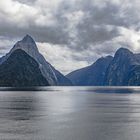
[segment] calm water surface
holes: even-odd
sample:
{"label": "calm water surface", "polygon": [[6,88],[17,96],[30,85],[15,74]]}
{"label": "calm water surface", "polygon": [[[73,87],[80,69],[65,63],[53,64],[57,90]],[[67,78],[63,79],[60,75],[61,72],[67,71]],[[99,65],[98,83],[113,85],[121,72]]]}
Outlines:
{"label": "calm water surface", "polygon": [[129,88],[123,87],[125,88],[112,88],[106,88],[98,87],[100,88],[90,87],[52,87],[48,88],[28,89],[29,91],[14,91],[20,89],[0,89],[0,140],[140,140],[140,88],[133,87]]}

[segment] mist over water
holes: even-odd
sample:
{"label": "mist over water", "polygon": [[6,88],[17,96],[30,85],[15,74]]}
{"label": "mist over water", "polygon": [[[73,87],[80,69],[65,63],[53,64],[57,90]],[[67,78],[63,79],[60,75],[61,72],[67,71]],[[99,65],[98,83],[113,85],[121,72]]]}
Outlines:
{"label": "mist over water", "polygon": [[20,91],[21,89],[11,89],[1,88],[0,91],[0,139],[9,140],[15,139],[22,140],[85,140],[139,140],[140,134],[139,132],[140,128],[140,88],[134,87],[120,87],[116,88],[102,87],[94,88],[96,87],[50,87],[46,88],[43,88],[34,88],[22,89],[25,91]]}

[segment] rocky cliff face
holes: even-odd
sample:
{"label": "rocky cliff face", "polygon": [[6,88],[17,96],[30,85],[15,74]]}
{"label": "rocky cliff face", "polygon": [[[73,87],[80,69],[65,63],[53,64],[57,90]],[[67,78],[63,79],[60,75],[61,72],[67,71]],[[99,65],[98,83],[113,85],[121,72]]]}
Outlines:
{"label": "rocky cliff face", "polygon": [[133,61],[134,57],[133,58],[133,53],[128,50],[129,49],[122,48],[118,50],[115,55],[107,70],[106,74],[105,85],[109,85],[116,86],[126,85],[126,78],[128,75],[129,69],[130,71],[130,66]]}
{"label": "rocky cliff face", "polygon": [[126,85],[131,86],[140,86],[140,65],[134,65],[133,67],[132,65],[128,74],[127,80],[125,81],[127,81],[126,84]]}
{"label": "rocky cliff face", "polygon": [[73,72],[67,75],[68,79],[69,77],[75,85],[98,86],[136,86],[140,85],[140,54],[135,54],[125,48],[121,48],[115,53],[114,57],[109,57],[98,59],[94,64],[90,66]]}
{"label": "rocky cliff face", "polygon": [[49,86],[49,84],[47,80],[43,76],[40,71],[38,63],[31,57],[25,52],[23,50],[19,49],[17,49],[0,65],[0,86],[7,87],[23,87],[40,86]]}
{"label": "rocky cliff face", "polygon": [[[118,50],[115,55],[107,70],[106,75],[105,81],[105,85],[114,86],[122,86],[133,85],[137,85],[140,81],[137,79],[136,81],[136,75],[139,73],[137,73],[139,65],[140,65],[140,59],[138,59],[138,55],[137,54],[133,54],[132,52],[127,49],[123,48],[122,48]],[[134,81],[135,78],[135,83]]]}
{"label": "rocky cliff face", "polygon": [[[70,85],[72,84],[70,80],[68,79],[58,71],[49,63],[45,60],[45,59],[40,53],[38,50],[38,49],[35,42],[31,36],[27,35],[22,39],[22,40],[17,42],[7,55],[1,58],[0,64],[4,64],[2,63],[4,62],[10,57],[13,52],[19,49],[24,51],[25,52],[37,62],[39,66],[40,71],[43,76],[48,81],[49,85],[54,86],[61,85],[65,86],[66,85]],[[65,83],[63,82],[64,80],[65,82]]]}

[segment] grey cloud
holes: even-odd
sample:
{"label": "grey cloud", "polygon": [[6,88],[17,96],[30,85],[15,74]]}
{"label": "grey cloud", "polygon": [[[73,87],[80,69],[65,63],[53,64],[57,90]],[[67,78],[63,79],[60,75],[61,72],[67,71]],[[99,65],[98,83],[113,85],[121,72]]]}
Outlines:
{"label": "grey cloud", "polygon": [[15,0],[13,1],[17,1],[24,4],[32,4],[36,2],[38,0]]}
{"label": "grey cloud", "polygon": [[[73,63],[79,63],[80,60],[84,62],[84,64],[91,63],[101,56],[112,54],[120,47],[127,46],[127,47],[137,51],[140,43],[140,37],[139,33],[140,27],[140,14],[139,16],[140,9],[139,4],[140,4],[139,0],[124,0],[84,0],[53,0],[49,1],[41,0],[0,0],[0,36],[4,36],[10,38],[9,40],[20,40],[24,35],[29,34],[33,36],[37,42],[44,43],[42,42],[48,43],[55,46],[59,45],[59,49],[64,46],[68,48],[65,52],[67,54],[61,60],[64,59],[69,52],[67,51],[71,51],[71,62],[73,59]],[[7,47],[0,43],[0,50],[7,50]],[[50,61],[55,64],[51,57]],[[9,47],[9,42],[5,43]],[[16,5],[16,7],[12,7],[11,5]],[[14,45],[12,41],[10,46]],[[53,59],[56,60],[56,58]]]}
{"label": "grey cloud", "polygon": [[[66,44],[68,40],[67,41],[68,37],[68,33],[67,35],[66,33],[62,31],[60,27],[37,27],[33,25],[32,25],[28,28],[18,28],[15,26],[10,26],[9,24],[9,27],[3,27],[0,31],[2,35],[7,36],[13,38],[20,38],[27,34],[29,34],[34,37],[36,41],[39,42],[47,42],[55,44]],[[7,30],[7,32],[4,31]]]}
{"label": "grey cloud", "polygon": [[[100,5],[105,4],[103,5],[106,5],[101,8],[99,7],[95,4],[97,0],[86,0],[88,1],[81,0],[73,1],[73,3],[65,0],[63,0],[56,9],[53,9],[51,14],[56,21],[54,25],[47,26],[47,20],[46,22],[46,26],[44,26],[36,25],[36,21],[35,20],[31,18],[25,20],[25,21],[27,25],[20,27],[16,24],[21,24],[15,22],[11,23],[4,21],[5,20],[0,21],[1,28],[0,30],[2,35],[8,36],[18,37],[28,33],[34,36],[35,36],[36,40],[42,42],[49,42],[55,44],[68,44],[69,46],[68,42],[71,42],[76,40],[79,44],[76,45],[81,45],[81,44],[85,45],[90,43],[91,42],[96,43],[108,40],[113,38],[114,37],[119,35],[116,27],[118,26],[122,26],[126,27],[126,28],[132,24],[133,20],[128,22],[128,15],[130,15],[131,11],[127,10],[126,12],[123,6],[123,10],[121,9],[122,5],[116,5],[109,1],[99,2]],[[72,38],[71,39],[70,34],[74,30],[69,30],[67,29],[70,23],[67,19],[63,16],[72,12],[80,10],[84,12],[84,18],[80,22],[74,29],[77,33],[75,37],[76,38]],[[111,25],[115,27],[110,31],[107,30],[106,25]],[[26,0],[17,0],[20,2],[24,3],[28,3],[30,2]],[[124,17],[120,17],[121,13],[120,14],[121,10],[124,14],[124,9],[125,11],[125,15]],[[40,13],[40,15],[37,14],[38,17],[32,17],[34,18],[38,18],[45,13]],[[36,6],[34,0],[34,4],[33,1],[30,1],[32,4],[32,7]],[[94,26],[98,26],[98,30],[96,27]],[[5,19],[7,18],[5,14]],[[35,7],[38,8],[42,8],[40,7]],[[46,5],[46,9],[48,8]],[[29,13],[30,15],[30,10]]]}

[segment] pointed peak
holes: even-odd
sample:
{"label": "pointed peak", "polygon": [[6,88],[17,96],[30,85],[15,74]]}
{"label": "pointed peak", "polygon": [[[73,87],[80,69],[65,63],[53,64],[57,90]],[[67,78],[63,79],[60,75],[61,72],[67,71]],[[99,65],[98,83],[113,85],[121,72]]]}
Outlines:
{"label": "pointed peak", "polygon": [[22,42],[27,43],[35,43],[34,39],[29,35],[27,34],[22,40]]}
{"label": "pointed peak", "polygon": [[39,52],[36,44],[32,37],[28,35],[26,35],[22,40],[17,42],[12,49],[11,48],[10,54],[14,51],[18,49],[20,49],[24,51],[28,54],[33,57],[34,56],[36,56]]}

